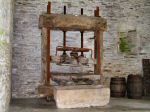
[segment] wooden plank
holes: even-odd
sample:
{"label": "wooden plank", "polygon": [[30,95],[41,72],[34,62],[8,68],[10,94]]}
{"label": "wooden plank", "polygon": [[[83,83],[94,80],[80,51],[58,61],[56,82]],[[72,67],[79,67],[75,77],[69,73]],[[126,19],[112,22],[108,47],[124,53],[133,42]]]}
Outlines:
{"label": "wooden plank", "polygon": [[97,74],[101,74],[101,46],[100,48],[101,44],[100,39],[101,41],[100,37],[101,39],[100,35],[100,31],[97,31],[96,34],[97,46],[97,50],[96,48],[97,52],[97,56],[95,57],[97,57],[96,61],[97,59],[96,72]]}
{"label": "wooden plank", "polygon": [[55,72],[51,72],[51,75],[54,76],[80,76],[78,77],[82,76],[95,75],[94,73],[67,73]]}
{"label": "wooden plank", "polygon": [[87,48],[83,48],[73,47],[67,47],[69,46],[63,47],[59,46],[55,49],[58,51],[68,51],[81,52],[88,52],[92,49]]}
{"label": "wooden plank", "polygon": [[[95,43],[94,47],[95,46],[94,48],[95,52],[94,54],[96,59],[96,65],[94,66],[94,70],[95,74],[100,74],[101,76],[101,80],[102,78],[102,73],[103,75],[102,71],[103,57],[103,31],[101,30],[97,31],[94,32],[95,40],[94,45]],[[99,14],[100,12],[99,7],[96,7],[96,11],[95,9],[94,14],[96,17],[97,17],[101,16]]]}
{"label": "wooden plank", "polygon": [[40,28],[45,27],[51,28],[53,30],[64,30],[62,31],[66,30],[71,31],[69,30],[78,31],[85,31],[83,30],[90,31],[101,30],[105,31],[107,26],[106,23],[107,25],[106,19],[105,19],[101,17],[96,17],[81,15],[77,16],[71,15],[55,14],[42,14],[44,15],[40,15],[39,24],[39,26]]}
{"label": "wooden plank", "polygon": [[[41,69],[42,77],[42,83],[48,85],[50,84],[50,29],[48,28],[44,28],[43,26],[42,31],[41,35],[42,33],[41,43],[41,55],[42,61],[41,65],[42,71]],[[47,9],[47,13],[50,14],[51,10],[51,2],[48,2]]]}
{"label": "wooden plank", "polygon": [[[47,51],[46,56],[47,60],[45,61],[47,61],[46,65],[47,69],[46,67],[47,71],[46,69],[47,73],[46,76],[47,74],[46,79],[47,77],[46,82],[45,84],[48,85],[50,84],[50,28],[47,28],[47,47],[46,45]],[[48,2],[47,9],[47,14],[51,14],[51,2]]]}
{"label": "wooden plank", "polygon": [[50,29],[44,28],[42,28],[42,32],[41,45],[41,55],[42,61],[41,65],[42,71],[41,69],[42,73],[42,82],[47,85],[50,84]]}
{"label": "wooden plank", "polygon": [[[97,74],[101,74],[101,54],[100,56],[101,52],[101,46],[100,48],[101,44],[101,40],[100,37],[101,39],[100,35],[100,31],[95,31],[94,34],[95,39],[94,42],[94,57],[96,60],[96,64],[94,66],[94,73]],[[96,10],[94,10],[94,15],[95,17],[99,17],[100,16],[99,13],[99,7],[96,7]]]}
{"label": "wooden plank", "polygon": [[42,32],[41,45],[41,55],[42,61],[41,65],[42,69],[41,72],[42,70],[41,74],[42,72],[42,83],[45,83],[43,84],[47,83],[47,79],[46,81],[47,77],[47,28],[42,28]]}
{"label": "wooden plank", "polygon": [[100,74],[102,76],[103,73],[102,72],[103,58],[103,32],[101,31],[97,31],[96,33],[95,31],[97,43],[96,48],[96,63],[95,70],[95,74]]}

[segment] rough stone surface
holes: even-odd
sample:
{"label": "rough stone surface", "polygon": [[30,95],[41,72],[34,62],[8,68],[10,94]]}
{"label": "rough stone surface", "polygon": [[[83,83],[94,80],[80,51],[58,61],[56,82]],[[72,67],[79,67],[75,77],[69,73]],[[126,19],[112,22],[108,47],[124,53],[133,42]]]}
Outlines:
{"label": "rough stone surface", "polygon": [[[130,73],[142,73],[142,66],[141,62],[142,58],[150,58],[150,37],[149,39],[150,31],[149,33],[150,25],[150,0],[52,0],[52,13],[63,13],[63,6],[66,5],[67,7],[67,13],[71,14],[80,15],[80,7],[84,8],[84,14],[89,15],[94,15],[94,9],[99,5],[100,9],[101,16],[107,19],[108,30],[104,34],[104,48],[103,46],[104,55],[103,72],[104,78],[103,83],[109,86],[110,77],[115,76],[126,76]],[[39,85],[41,78],[41,31],[38,27],[38,22],[39,16],[44,10],[45,12],[48,0],[16,0],[15,5],[15,17],[13,47],[13,73],[12,80],[13,84],[12,89],[13,93],[13,97],[36,97],[37,95],[35,88]],[[118,37],[118,32],[126,32],[136,30],[137,34],[136,35],[138,46],[138,52],[134,55],[128,55],[120,53],[118,49],[119,38]],[[59,67],[53,63],[52,71],[63,72],[68,72],[68,73],[73,71],[78,72],[88,71],[93,70],[93,66],[86,67],[84,70],[79,67]],[[62,45],[62,41],[63,33],[58,31],[51,33],[52,39],[52,43],[51,50],[52,54],[55,54],[55,47],[58,45]],[[67,32],[67,45],[76,46],[80,46],[80,38],[75,38],[80,36],[80,32]],[[92,32],[87,32],[84,34],[85,38],[85,47],[93,47],[93,40],[89,39],[94,36]],[[90,57],[88,53],[86,57]]]}
{"label": "rough stone surface", "polygon": [[10,41],[12,37],[13,31],[12,33],[12,29],[13,11],[13,0],[0,0],[0,112],[8,112],[10,100],[11,92],[11,60],[11,48]]}
{"label": "rough stone surface", "polygon": [[149,107],[150,102],[147,98],[145,99],[136,99],[118,98],[111,98],[109,104],[103,107],[84,108],[68,109],[60,109],[56,108],[55,103],[51,102],[46,102],[45,99],[26,99],[28,98],[22,99],[20,99],[16,98],[18,99],[13,99],[12,103],[10,108],[11,108],[9,112],[149,112],[150,110],[150,105]]}
{"label": "rough stone surface", "polygon": [[149,107],[150,101],[148,98],[144,99],[136,99],[118,98],[111,98],[109,104],[103,107],[84,108],[68,109],[57,109],[55,105],[55,103],[51,102],[46,102],[45,99],[26,99],[28,98],[22,99],[20,99],[16,98],[18,99],[13,99],[11,106],[11,108],[9,112],[149,112],[150,110],[150,105]]}
{"label": "rough stone surface", "polygon": [[58,87],[54,87],[54,97],[56,104],[58,108],[79,108],[95,106],[104,106],[108,104],[109,103],[110,95],[110,89],[108,88],[102,87],[101,85],[91,86],[83,85],[79,85],[81,86],[74,86]]}

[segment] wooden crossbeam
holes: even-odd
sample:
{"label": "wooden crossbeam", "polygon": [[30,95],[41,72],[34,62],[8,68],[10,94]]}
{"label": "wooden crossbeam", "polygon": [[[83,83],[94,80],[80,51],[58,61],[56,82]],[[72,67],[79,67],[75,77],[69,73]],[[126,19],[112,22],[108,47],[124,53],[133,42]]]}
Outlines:
{"label": "wooden crossbeam", "polygon": [[44,27],[51,28],[51,30],[61,30],[65,31],[64,30],[68,31],[72,30],[70,31],[91,31],[100,30],[105,31],[106,29],[107,24],[106,19],[105,19],[101,17],[97,17],[81,15],[77,16],[73,15],[55,14],[42,14],[44,15],[40,15],[39,23],[39,27],[41,28]]}

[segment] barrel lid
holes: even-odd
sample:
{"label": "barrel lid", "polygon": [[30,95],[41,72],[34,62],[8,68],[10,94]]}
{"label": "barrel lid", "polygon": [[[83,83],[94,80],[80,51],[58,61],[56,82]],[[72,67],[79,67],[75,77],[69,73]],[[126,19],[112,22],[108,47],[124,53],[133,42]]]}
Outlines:
{"label": "barrel lid", "polygon": [[129,76],[128,74],[128,78],[142,78],[142,76],[138,74],[133,75],[135,74],[130,74]]}
{"label": "barrel lid", "polygon": [[111,80],[119,81],[123,81],[127,78],[123,77],[115,76],[116,77],[112,77]]}

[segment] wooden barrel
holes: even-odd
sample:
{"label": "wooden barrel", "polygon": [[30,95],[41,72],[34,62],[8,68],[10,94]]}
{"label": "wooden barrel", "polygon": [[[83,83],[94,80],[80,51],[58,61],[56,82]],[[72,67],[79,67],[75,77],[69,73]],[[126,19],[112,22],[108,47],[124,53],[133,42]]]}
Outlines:
{"label": "wooden barrel", "polygon": [[142,98],[143,92],[143,80],[141,76],[139,75],[134,75],[130,74],[132,75],[128,75],[127,82],[127,94],[128,98],[137,99]]}
{"label": "wooden barrel", "polygon": [[126,93],[126,79],[123,77],[112,77],[111,80],[110,85],[111,97],[125,97]]}

